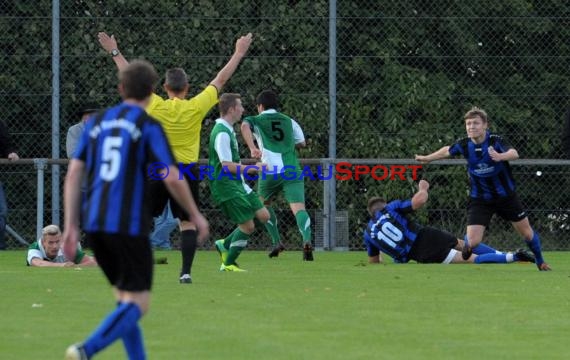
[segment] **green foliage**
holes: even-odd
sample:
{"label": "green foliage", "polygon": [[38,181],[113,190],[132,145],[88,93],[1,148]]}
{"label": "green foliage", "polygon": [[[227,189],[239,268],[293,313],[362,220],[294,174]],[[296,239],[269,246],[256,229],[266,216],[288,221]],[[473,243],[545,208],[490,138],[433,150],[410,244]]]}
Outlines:
{"label": "green foliage", "polygon": [[[570,30],[568,24],[569,2],[550,0],[517,0],[468,2],[456,0],[438,1],[338,1],[336,18],[336,97],[331,99],[329,93],[329,1],[265,1],[177,0],[154,2],[139,0],[74,0],[61,2],[60,55],[60,128],[53,131],[58,135],[63,158],[66,129],[77,121],[76,110],[88,101],[110,106],[119,100],[116,88],[116,72],[111,58],[100,49],[96,36],[98,30],[115,34],[124,55],[129,59],[146,58],[162,73],[168,68],[178,66],[185,68],[189,76],[192,96],[212,80],[231,55],[237,37],[248,32],[254,33],[254,42],[247,57],[224,90],[243,93],[247,113],[254,112],[253,100],[260,90],[271,87],[280,93],[284,112],[297,119],[312,138],[311,146],[300,153],[303,158],[329,157],[329,121],[330,101],[335,101],[337,126],[336,153],[339,158],[412,158],[414,154],[431,152],[465,135],[462,115],[472,105],[482,106],[489,113],[493,130],[508,136],[523,158],[557,158],[561,156],[560,145],[561,117],[569,103],[570,81],[568,62]],[[51,157],[52,76],[51,59],[52,34],[51,0],[9,2],[1,5],[0,32],[0,113],[12,132],[22,158]],[[354,186],[340,185],[337,196],[339,209],[362,209],[364,200],[353,196]],[[459,176],[457,182],[448,182],[447,193],[449,202],[441,207],[456,207],[455,201],[464,197],[466,178]],[[411,195],[410,187],[383,183],[370,187],[385,193]],[[322,199],[322,188],[315,186],[308,189],[308,199]],[[206,150],[209,125],[204,125],[202,147]],[[544,194],[558,207],[563,207],[553,194]],[[218,115],[214,110],[208,117],[210,122]]]}

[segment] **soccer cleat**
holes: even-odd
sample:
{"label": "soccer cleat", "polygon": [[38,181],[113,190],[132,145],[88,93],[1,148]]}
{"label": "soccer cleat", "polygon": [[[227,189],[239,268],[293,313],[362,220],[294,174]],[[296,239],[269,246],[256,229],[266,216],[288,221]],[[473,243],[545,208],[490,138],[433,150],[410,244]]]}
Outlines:
{"label": "soccer cleat", "polygon": [[226,265],[222,264],[220,268],[220,271],[235,272],[245,272],[248,271],[240,268],[236,265]]}
{"label": "soccer cleat", "polygon": [[469,245],[465,244],[462,250],[462,256],[463,260],[467,260],[471,257],[472,253],[472,249]]}
{"label": "soccer cleat", "polygon": [[221,259],[222,264],[225,263],[228,253],[227,249],[224,246],[224,239],[220,239],[215,241],[215,246],[216,250],[219,254]]}
{"label": "soccer cleat", "polygon": [[68,347],[65,353],[65,360],[88,360],[88,358],[82,345],[78,344],[75,344]]}
{"label": "soccer cleat", "polygon": [[544,262],[540,264],[537,264],[537,266],[540,272],[541,271],[550,271],[552,270],[548,264]]}
{"label": "soccer cleat", "polygon": [[535,256],[531,253],[521,248],[522,249],[517,249],[515,253],[513,254],[514,256],[514,260],[520,262],[528,262],[535,263],[536,261]]}
{"label": "soccer cleat", "polygon": [[[222,265],[224,264],[227,258],[228,254],[228,252],[226,248],[225,250],[224,243],[225,239],[220,239],[215,241],[215,247],[217,252],[219,253]],[[236,264],[234,265],[239,266],[237,262],[234,263]],[[219,270],[222,271],[222,269]]]}
{"label": "soccer cleat", "polygon": [[285,250],[285,247],[283,243],[279,242],[272,250],[269,254],[268,253],[269,258],[278,257],[281,252]]}
{"label": "soccer cleat", "polygon": [[313,249],[311,245],[308,243],[306,243],[303,248],[303,261],[314,261],[313,253]]}
{"label": "soccer cleat", "polygon": [[191,284],[192,282],[191,276],[188,274],[183,274],[180,278],[179,280],[180,284]]}

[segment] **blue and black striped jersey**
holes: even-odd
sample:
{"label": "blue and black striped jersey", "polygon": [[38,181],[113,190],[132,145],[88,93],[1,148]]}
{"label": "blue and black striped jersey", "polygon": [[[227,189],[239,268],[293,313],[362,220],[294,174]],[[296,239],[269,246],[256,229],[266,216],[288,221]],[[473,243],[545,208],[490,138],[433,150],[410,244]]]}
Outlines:
{"label": "blue and black striped jersey", "polygon": [[487,131],[484,142],[480,144],[476,144],[469,138],[460,139],[450,146],[449,152],[451,156],[462,155],[467,161],[468,172],[470,181],[470,197],[479,199],[488,200],[509,196],[515,193],[516,187],[509,163],[506,161],[496,162],[492,160],[487,150],[491,145],[497,152],[502,153],[507,151],[512,148],[509,142],[499,135],[491,134]]}
{"label": "blue and black striped jersey", "polygon": [[138,106],[123,103],[98,114],[87,123],[73,158],[84,161],[87,175],[87,187],[85,200],[82,207],[83,215],[83,227],[86,232],[101,232],[134,236],[148,236],[152,218],[150,208],[146,202],[147,174],[147,166],[155,161],[170,165],[174,164],[174,158],[161,125]]}
{"label": "blue and black striped jersey", "polygon": [[369,222],[367,228],[364,233],[364,239],[368,252],[368,256],[376,256],[381,251],[392,257],[396,263],[406,263],[410,260],[408,256],[412,246],[422,226],[408,219],[407,214],[412,213],[413,211],[411,199],[403,201],[399,200],[392,201],[387,204],[383,210],[377,211]]}

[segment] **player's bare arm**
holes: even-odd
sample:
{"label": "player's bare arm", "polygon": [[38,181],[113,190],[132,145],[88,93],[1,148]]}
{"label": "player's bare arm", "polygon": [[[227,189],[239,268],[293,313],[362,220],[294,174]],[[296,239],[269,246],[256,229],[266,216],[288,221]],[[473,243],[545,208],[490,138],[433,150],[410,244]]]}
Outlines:
{"label": "player's bare arm", "polygon": [[239,38],[236,42],[235,50],[232,56],[226,65],[220,70],[216,76],[216,77],[209,83],[217,88],[219,93],[223,87],[226,83],[231,77],[237,68],[242,59],[247,52],[251,44],[252,40],[252,34],[248,32],[248,34]]}
{"label": "player's bare arm", "polygon": [[69,261],[61,263],[52,262],[48,261],[38,258],[33,258],[30,263],[31,266],[38,267],[71,267],[75,265],[74,263]]}
{"label": "player's bare arm", "polygon": [[241,125],[241,133],[243,138],[251,153],[251,157],[254,158],[261,158],[262,154],[261,150],[257,148],[257,147],[254,142],[253,135],[250,124],[249,123],[244,121]]}
{"label": "player's bare arm", "polygon": [[93,257],[88,255],[84,255],[84,256],[79,264],[79,265],[84,266],[96,266],[98,265],[96,259]]}
{"label": "player's bare arm", "polygon": [[222,166],[228,171],[233,174],[238,174],[243,176],[248,175],[252,175],[257,173],[261,171],[267,165],[263,163],[256,163],[255,165],[247,164],[236,163],[227,161],[222,161]]}
{"label": "player's bare arm", "polygon": [[412,207],[415,211],[416,210],[422,207],[427,201],[429,196],[428,193],[429,187],[429,183],[425,180],[420,180],[419,185],[418,183],[419,188],[412,198]]}
{"label": "player's bare arm", "polygon": [[434,152],[428,155],[415,155],[415,160],[421,163],[425,163],[426,164],[433,161],[441,159],[448,158],[450,155],[449,151],[450,147],[451,146],[445,146]]}
{"label": "player's bare arm", "polygon": [[114,35],[109,36],[106,32],[98,32],[98,40],[101,46],[106,52],[110,54],[117,67],[119,71],[125,68],[129,63],[120,51],[116,40]]}

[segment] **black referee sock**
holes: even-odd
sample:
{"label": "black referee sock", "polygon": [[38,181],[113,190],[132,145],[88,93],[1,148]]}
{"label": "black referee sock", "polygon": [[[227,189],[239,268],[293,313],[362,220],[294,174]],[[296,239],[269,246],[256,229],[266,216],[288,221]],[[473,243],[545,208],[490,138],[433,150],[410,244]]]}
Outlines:
{"label": "black referee sock", "polygon": [[181,242],[182,265],[181,276],[185,274],[191,274],[191,269],[196,251],[197,247],[197,230],[184,230],[180,232]]}

